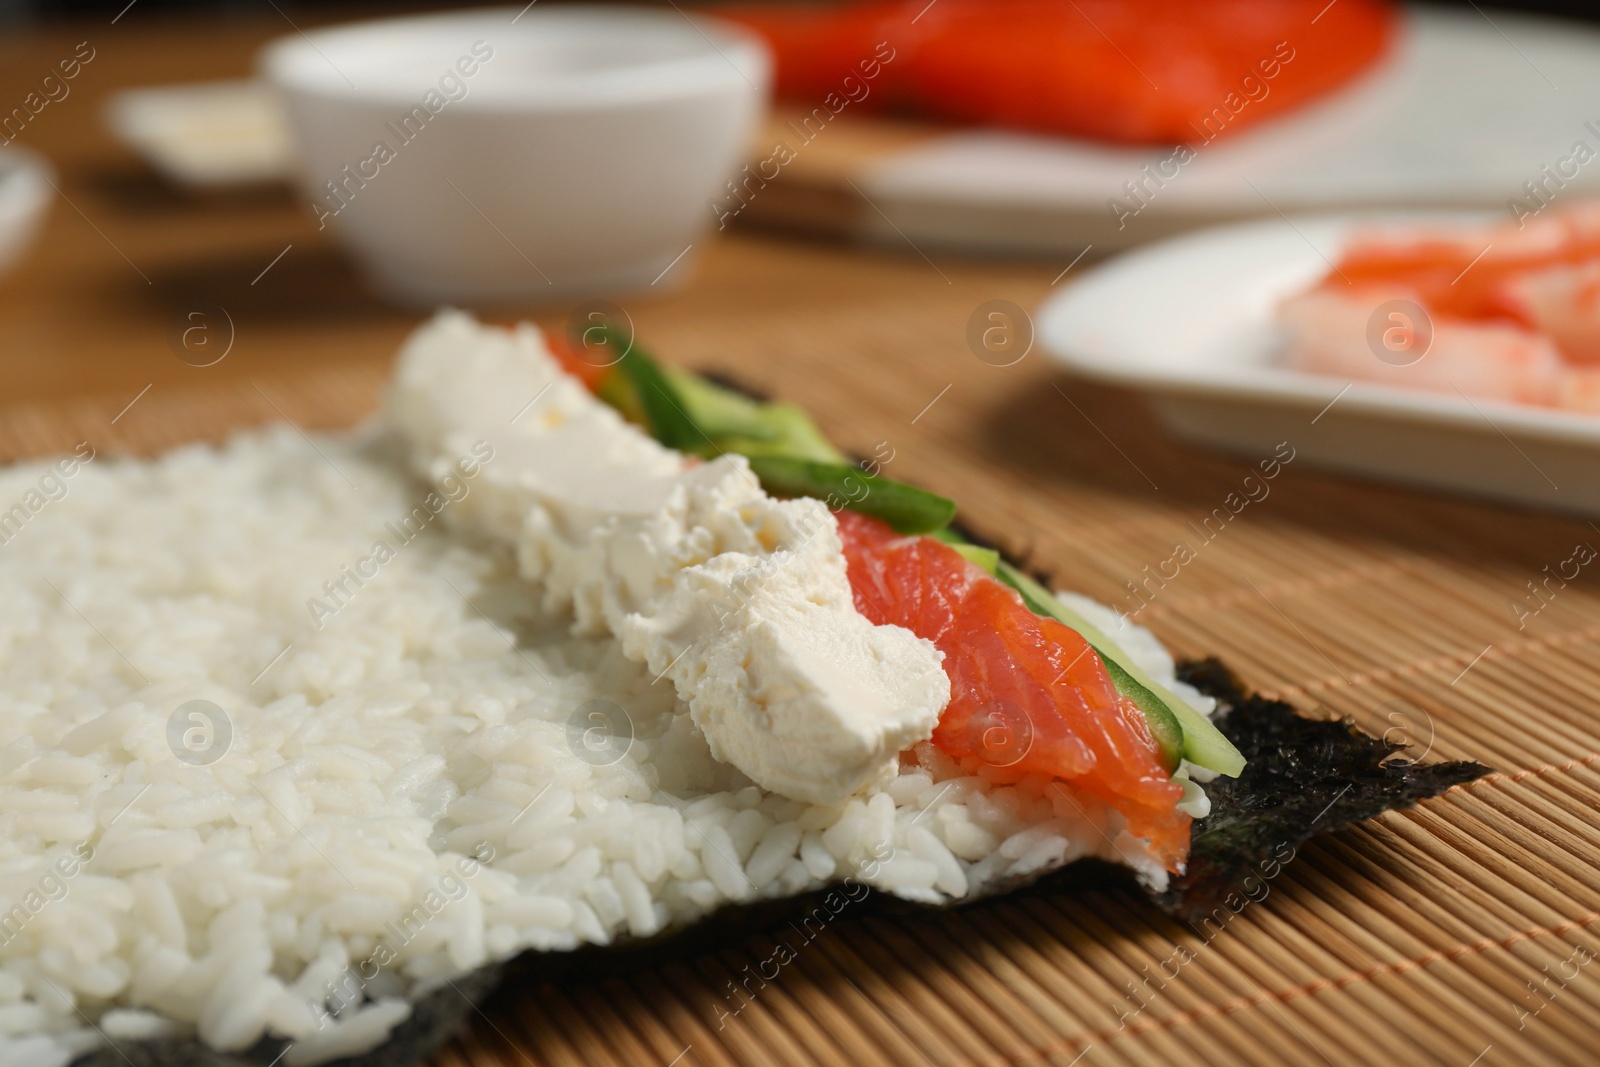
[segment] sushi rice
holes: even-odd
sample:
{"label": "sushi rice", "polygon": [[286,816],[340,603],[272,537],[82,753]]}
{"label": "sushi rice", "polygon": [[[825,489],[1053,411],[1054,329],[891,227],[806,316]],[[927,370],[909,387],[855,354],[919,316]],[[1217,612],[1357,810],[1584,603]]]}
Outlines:
{"label": "sushi rice", "polygon": [[[419,506],[444,515],[474,488],[469,476],[445,499],[409,476],[398,444],[380,427],[311,443],[288,428],[241,434],[222,447],[185,447],[153,461],[96,459],[0,550],[0,1064],[57,1067],[103,1044],[191,1034],[218,1050],[245,1050],[266,1036],[292,1040],[284,1065],[321,1063],[380,1045],[421,995],[455,977],[526,950],[555,951],[655,934],[736,902],[789,896],[849,879],[917,902],[944,903],[1089,855],[1127,864],[1158,889],[1168,875],[1108,809],[1082,806],[1042,777],[1000,786],[923,744],[902,758],[896,777],[837,806],[811,806],[764,791],[710,755],[671,688],[622,655],[614,638],[570,635],[571,618],[544,614],[538,590],[518,576],[513,550],[442,522],[402,524]],[[1173,679],[1173,661],[1152,635],[1077,597],[1072,605],[1119,638],[1145,669],[1208,715],[1214,703]],[[0,502],[23,498],[48,469],[40,463],[0,471]]]}

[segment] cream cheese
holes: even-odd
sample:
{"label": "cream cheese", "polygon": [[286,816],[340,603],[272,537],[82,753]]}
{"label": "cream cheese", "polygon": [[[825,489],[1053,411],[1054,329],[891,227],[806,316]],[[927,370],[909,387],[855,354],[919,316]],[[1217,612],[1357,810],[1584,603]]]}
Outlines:
{"label": "cream cheese", "polygon": [[413,466],[423,477],[442,478],[452,457],[481,439],[493,444],[496,457],[454,518],[517,547],[520,571],[543,585],[548,608],[573,610],[575,630],[619,637],[625,654],[672,682],[715,757],[736,767],[764,789],[810,803],[834,804],[893,773],[898,753],[929,736],[951,693],[935,646],[898,626],[876,626],[855,610],[835,521],[824,504],[814,500],[775,500],[763,492],[741,456],[699,463],[659,445],[562,372],[531,325],[508,331],[486,327],[459,313],[445,313],[417,331],[402,351],[389,406],[390,420],[409,442]]}

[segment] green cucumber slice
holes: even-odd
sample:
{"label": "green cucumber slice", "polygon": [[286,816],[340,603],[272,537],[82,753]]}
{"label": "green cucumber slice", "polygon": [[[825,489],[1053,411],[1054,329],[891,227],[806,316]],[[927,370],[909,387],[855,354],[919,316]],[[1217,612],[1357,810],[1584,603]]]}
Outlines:
{"label": "green cucumber slice", "polygon": [[[838,463],[847,463],[846,457],[829,443],[804,411],[794,404],[759,402],[695,374],[659,364],[635,343],[615,366],[616,371],[603,377],[596,388],[597,395],[631,421],[644,425],[661,443],[708,458],[727,452],[749,455],[767,454]],[[609,331],[604,334],[608,343],[620,349],[626,339]]]}
{"label": "green cucumber slice", "polygon": [[704,454],[711,442],[707,434],[701,431],[687,413],[683,399],[660,366],[635,342],[631,347],[620,333],[608,325],[594,327],[602,331],[606,341],[615,351],[625,353],[615,367],[632,387],[633,398],[648,430],[662,445],[684,452]]}
{"label": "green cucumber slice", "polygon": [[[707,427],[724,451],[735,452],[748,456],[770,455],[838,464],[848,464],[847,457],[831,445],[803,410],[794,405],[780,402],[762,405],[759,415],[762,433],[758,435],[741,435],[734,432],[722,437]],[[698,412],[691,407],[691,413],[700,425],[705,426]]]}
{"label": "green cucumber slice", "polygon": [[992,576],[996,575],[997,569],[1000,563],[1000,558],[997,550],[970,544],[960,543],[954,543],[950,546],[969,561],[980,567]]}
{"label": "green cucumber slice", "polygon": [[1185,733],[1177,717],[1155,693],[1132,677],[1115,659],[1102,652],[1099,647],[1091,645],[1099,655],[1115,687],[1135,704],[1143,714],[1162,755],[1164,764],[1169,774],[1176,771],[1184,752]]}
{"label": "green cucumber slice", "polygon": [[969,561],[979,566],[992,576],[996,576],[1001,560],[998,550],[969,543],[948,526],[939,530],[934,531],[929,535],[947,544]]}
{"label": "green cucumber slice", "polygon": [[854,466],[778,456],[749,456],[750,467],[767,491],[777,496],[817,498],[881,520],[899,533],[914,534],[931,532],[947,525],[955,512],[954,502],[931,492],[881,477],[875,477]]}
{"label": "green cucumber slice", "polygon": [[782,437],[782,429],[766,417],[763,404],[711,382],[695,374],[663,366],[662,371],[684,404],[686,413],[700,430],[715,441],[725,438],[744,438],[761,442],[772,442]]}
{"label": "green cucumber slice", "polygon": [[1001,561],[997,576],[1018,590],[1031,610],[1053,617],[1074,629],[1096,650],[1111,672],[1113,662],[1119,673],[1141,690],[1118,688],[1143,710],[1159,744],[1164,734],[1171,736],[1168,721],[1180,731],[1181,743],[1180,756],[1197,766],[1236,778],[1245,765],[1245,758],[1209,720],[1156,682],[1106,635],[1067,607],[1034,580],[1011,564]]}

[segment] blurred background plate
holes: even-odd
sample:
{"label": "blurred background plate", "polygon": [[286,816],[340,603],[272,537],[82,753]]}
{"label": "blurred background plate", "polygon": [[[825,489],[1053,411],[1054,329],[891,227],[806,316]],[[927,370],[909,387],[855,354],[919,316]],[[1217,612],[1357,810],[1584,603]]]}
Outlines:
{"label": "blurred background plate", "polygon": [[52,169],[42,156],[31,150],[18,147],[0,148],[0,274],[8,272],[22,257],[36,237],[46,215],[52,195]]}
{"label": "blurred background plate", "polygon": [[[1196,157],[1158,185],[1145,172],[1173,155],[1172,148],[1133,148],[990,129],[965,129],[847,112],[808,139],[801,110],[778,108],[753,148],[752,171],[780,142],[794,151],[781,180],[763,184],[737,213],[738,221],[879,242],[1009,253],[1075,255],[1091,245],[1098,255],[1221,221],[1278,213],[1441,205],[1502,209],[1582,141],[1600,151],[1600,30],[1538,16],[1424,8],[1411,8],[1393,53],[1348,89],[1221,142],[1199,145]],[[265,88],[237,81],[123,91],[107,110],[112,131],[173,182],[202,189],[291,176],[295,167],[275,101]],[[1600,166],[1567,179],[1561,195],[1600,190]],[[1129,194],[1126,183],[1144,181],[1143,202]]]}
{"label": "blurred background plate", "polygon": [[[1273,317],[1278,301],[1321,280],[1352,227],[1384,218],[1370,215],[1267,220],[1207,230],[1136,250],[1093,270],[1043,306],[1036,315],[1037,336],[1050,355],[1076,375],[1133,389],[1145,395],[1167,428],[1181,437],[1257,458],[1270,456],[1281,442],[1288,442],[1305,461],[1346,472],[1589,515],[1600,515],[1600,418],[1575,413],[1324,377],[1278,366],[1286,338]],[[1430,216],[1413,214],[1391,218],[1414,220]]]}
{"label": "blurred background plate", "polygon": [[[1104,253],[1217,222],[1246,216],[1428,205],[1502,209],[1581,140],[1600,150],[1600,32],[1585,25],[1496,11],[1413,8],[1391,56],[1345,91],[1215,144],[1207,144],[1140,205],[1124,188],[1174,150],[1121,147],[986,129],[959,130],[852,115],[800,147],[792,115],[776,114],[766,138],[797,145],[797,158],[784,167],[784,178],[752,198],[745,213],[767,224],[819,228],[872,240],[1006,252],[1075,254],[1088,245]],[[1560,195],[1600,189],[1600,166],[1580,169]],[[1114,197],[1136,213],[1119,217],[1107,204]]]}
{"label": "blurred background plate", "polygon": [[111,131],[167,179],[178,184],[199,188],[248,184],[290,179],[293,163],[292,146],[282,108],[270,89],[259,81],[242,79],[120,91],[109,98],[105,116]]}

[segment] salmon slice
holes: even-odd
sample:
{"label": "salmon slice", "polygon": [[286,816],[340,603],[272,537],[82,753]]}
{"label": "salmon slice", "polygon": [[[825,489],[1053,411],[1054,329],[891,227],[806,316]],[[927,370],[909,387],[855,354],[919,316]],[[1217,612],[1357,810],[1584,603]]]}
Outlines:
{"label": "salmon slice", "polygon": [[1171,781],[1142,712],[1116,690],[1100,659],[1080,635],[1055,619],[1034,615],[1014,591],[933,537],[900,535],[875,519],[844,510],[837,519],[858,610],[873,622],[900,625],[933,642],[945,654],[944,667],[952,682],[952,697],[932,737],[934,745],[949,756],[986,766],[996,780],[1017,780],[1030,772],[1064,780],[1076,790],[1108,803],[1124,816],[1131,834],[1148,840],[1169,869],[1178,869],[1188,851],[1190,817],[1176,808],[1183,787]]}
{"label": "salmon slice", "polygon": [[[1600,412],[1600,201],[1575,201],[1564,208],[1496,225],[1422,225],[1371,229],[1353,234],[1338,263],[1313,289],[1282,301],[1278,315],[1292,336],[1288,362],[1302,369],[1345,379],[1356,378],[1450,394],[1461,393],[1526,404]],[[1417,339],[1414,358],[1404,345],[1389,359],[1377,350],[1392,335],[1406,342],[1413,330]],[[1420,322],[1414,308],[1386,306],[1400,300],[1423,309]]]}
{"label": "salmon slice", "polygon": [[566,373],[577,379],[592,392],[596,392],[601,383],[618,360],[607,350],[598,348],[585,351],[561,334],[551,330],[543,335],[547,349]]}
{"label": "salmon slice", "polygon": [[[1579,201],[1564,209],[1534,218],[1491,226],[1420,227],[1377,229],[1355,235],[1341,257],[1337,270],[1323,279],[1322,288],[1335,290],[1402,289],[1436,315],[1467,320],[1512,322],[1531,329],[1547,329],[1573,315],[1592,315],[1595,309],[1591,269],[1600,258],[1600,202]],[[1600,358],[1600,353],[1568,352],[1568,358]]]}
{"label": "salmon slice", "polygon": [[[1457,397],[1457,389],[1468,394],[1534,405],[1557,404],[1567,372],[1560,354],[1548,338],[1508,321],[1472,322],[1440,316],[1430,317],[1425,354],[1411,363],[1403,350],[1390,362],[1376,357],[1368,338],[1373,311],[1391,300],[1402,299],[1421,304],[1420,293],[1402,288],[1346,288],[1342,286],[1322,288],[1284,300],[1278,314],[1295,339],[1291,360],[1299,369],[1348,381],[1358,379]],[[1404,329],[1405,311],[1390,329]]]}
{"label": "salmon slice", "polygon": [[826,5],[755,3],[712,8],[715,15],[740,21],[765,36],[776,54],[778,92],[809,107],[874,108],[889,103],[940,118],[1126,143],[1199,145],[1303,104],[1350,81],[1383,55],[1395,31],[1395,8],[1382,0],[1212,0],[937,0],[870,0]]}

